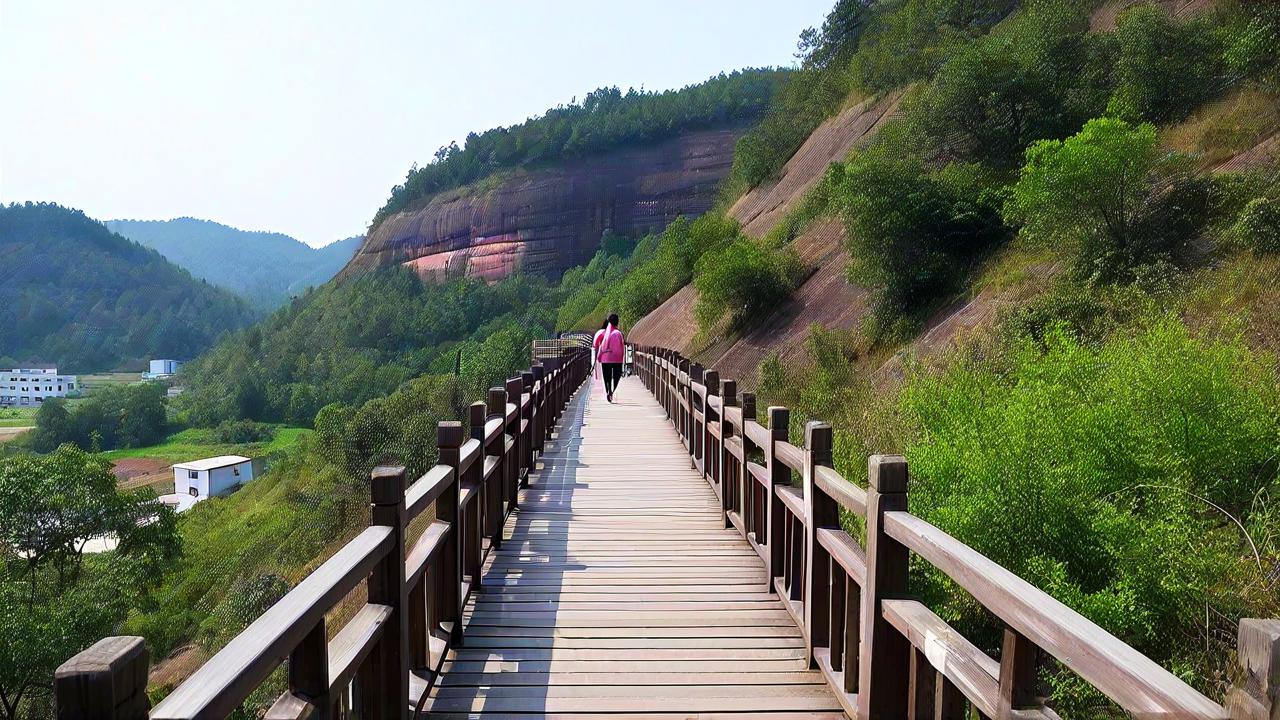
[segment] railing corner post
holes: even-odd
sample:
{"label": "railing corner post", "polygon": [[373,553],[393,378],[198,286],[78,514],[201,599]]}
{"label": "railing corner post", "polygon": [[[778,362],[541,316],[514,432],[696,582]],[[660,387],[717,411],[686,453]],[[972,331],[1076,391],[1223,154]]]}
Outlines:
{"label": "railing corner post", "polygon": [[1242,684],[1231,689],[1228,694],[1225,703],[1232,720],[1274,720],[1280,713],[1280,619],[1247,619],[1240,619],[1238,630],[1237,655],[1242,674]]}
{"label": "railing corner post", "polygon": [[882,601],[887,598],[905,597],[907,591],[909,552],[907,548],[886,534],[884,526],[884,513],[892,511],[906,511],[907,505],[908,472],[905,457],[893,455],[873,455],[868,460],[868,477],[866,531],[866,576],[862,594],[861,638],[859,656],[859,677],[857,696],[859,720],[886,720],[906,717],[911,644],[883,616]]}
{"label": "railing corner post", "polygon": [[829,617],[831,571],[829,553],[818,543],[816,535],[818,528],[827,527],[839,528],[838,504],[817,486],[815,475],[817,467],[832,467],[833,434],[831,425],[818,421],[809,421],[805,427],[805,469],[804,473],[805,525],[805,555],[806,559],[804,604],[805,626],[808,630],[806,644],[810,666],[815,668],[814,647],[831,647]]}
{"label": "railing corner post", "polygon": [[134,636],[116,636],[104,638],[71,658],[57,668],[54,678],[55,713],[58,720],[147,720],[150,705],[146,691],[149,667],[149,654],[143,638]]}
{"label": "railing corner post", "polygon": [[367,690],[361,693],[367,717],[408,718],[410,657],[409,638],[408,593],[405,571],[405,536],[407,517],[405,500],[406,470],[404,466],[377,466],[370,474],[371,525],[391,527],[392,531],[392,546],[385,557],[375,566],[368,580],[368,602],[390,606],[391,612],[386,630],[366,667]]}

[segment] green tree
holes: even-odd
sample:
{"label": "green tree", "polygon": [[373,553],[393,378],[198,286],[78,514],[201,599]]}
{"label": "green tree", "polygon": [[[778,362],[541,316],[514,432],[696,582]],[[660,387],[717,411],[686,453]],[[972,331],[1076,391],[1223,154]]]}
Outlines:
{"label": "green tree", "polygon": [[1089,121],[1079,133],[1062,141],[1048,140],[1037,142],[1026,151],[1026,162],[1004,210],[1007,221],[1022,224],[1022,236],[1044,244],[1078,248],[1076,270],[1079,275],[1102,281],[1130,279],[1134,268],[1163,259],[1168,248],[1158,233],[1149,232],[1151,213],[1181,165],[1180,157],[1162,149],[1154,127],[1149,124],[1134,125],[1117,118],[1100,118]]}
{"label": "green tree", "polygon": [[786,300],[796,286],[802,273],[802,267],[794,252],[787,249],[766,248],[760,242],[739,236],[722,249],[705,254],[698,262],[694,283],[699,295],[694,314],[703,330],[709,330],[727,313],[731,328],[739,328],[754,320],[759,320]]}
{"label": "green tree", "polygon": [[1111,106],[1113,113],[1130,120],[1145,120],[1158,123],[1175,121],[1185,117],[1222,87],[1222,49],[1219,45],[1219,36],[1207,21],[1179,22],[1168,16],[1164,10],[1152,4],[1141,4],[1122,14],[1118,23],[1119,56],[1116,65],[1117,85]]}
{"label": "green tree", "polygon": [[[50,715],[50,689],[54,667],[101,637],[112,633],[130,608],[143,602],[154,583],[179,555],[174,514],[149,494],[120,493],[109,463],[68,444],[45,456],[26,455],[0,459],[0,542],[9,550],[0,579],[0,621],[5,630],[0,636],[0,708],[7,719]],[[119,540],[117,550],[93,556],[85,555],[85,541],[106,535]]]}
{"label": "green tree", "polygon": [[48,453],[52,451],[59,445],[68,441],[72,437],[73,429],[71,415],[67,409],[65,401],[58,398],[45,400],[37,411],[35,416],[36,430],[32,433],[31,447],[38,452]]}

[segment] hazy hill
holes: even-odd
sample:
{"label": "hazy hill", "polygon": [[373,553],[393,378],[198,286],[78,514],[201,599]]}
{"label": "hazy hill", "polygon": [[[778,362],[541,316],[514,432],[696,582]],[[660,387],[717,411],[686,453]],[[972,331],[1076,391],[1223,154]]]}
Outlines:
{"label": "hazy hill", "polygon": [[149,357],[191,358],[206,350],[223,331],[245,325],[252,317],[245,301],[196,278],[155,252],[116,234],[80,211],[44,203],[0,206],[0,332],[0,359],[17,362],[32,361],[55,363],[64,371],[78,373],[142,366]]}
{"label": "hazy hill", "polygon": [[361,237],[348,238],[317,249],[284,234],[242,230],[211,221],[185,217],[166,221],[114,220],[105,222],[109,229],[157,251],[196,276],[241,295],[257,308],[272,309],[310,286],[321,285],[346,264],[359,245]]}

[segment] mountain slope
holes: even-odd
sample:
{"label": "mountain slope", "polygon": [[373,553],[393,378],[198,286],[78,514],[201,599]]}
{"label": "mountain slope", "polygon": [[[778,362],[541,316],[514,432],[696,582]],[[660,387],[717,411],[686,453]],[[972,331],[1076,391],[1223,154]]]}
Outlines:
{"label": "mountain slope", "polygon": [[227,292],[196,279],[155,252],[114,233],[81,212],[51,204],[0,205],[0,335],[0,357],[15,362],[55,362],[64,371],[81,373],[142,365],[150,357],[190,358],[205,350],[223,331],[246,324],[252,315],[244,302]]}
{"label": "mountain slope", "polygon": [[284,234],[242,230],[211,221],[185,217],[164,221],[112,220],[105,223],[107,228],[143,245],[154,249],[174,263],[190,271],[193,275],[243,296],[257,307],[268,309],[276,307],[308,287],[322,284],[344,266],[359,245],[360,237],[345,239],[317,249]]}

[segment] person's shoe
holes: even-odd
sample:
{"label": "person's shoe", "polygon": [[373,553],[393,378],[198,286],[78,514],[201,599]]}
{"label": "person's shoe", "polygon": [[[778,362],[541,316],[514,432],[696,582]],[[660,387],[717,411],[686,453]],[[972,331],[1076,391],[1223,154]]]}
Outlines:
{"label": "person's shoe", "polygon": [[613,397],[612,393],[608,393],[607,396],[607,401],[611,403],[613,402]]}

